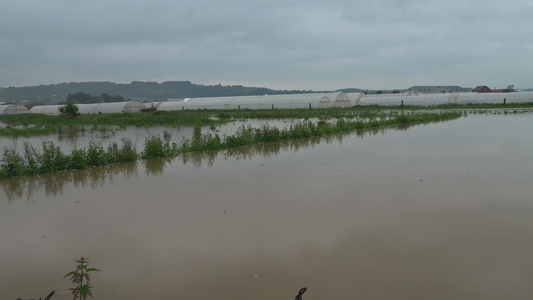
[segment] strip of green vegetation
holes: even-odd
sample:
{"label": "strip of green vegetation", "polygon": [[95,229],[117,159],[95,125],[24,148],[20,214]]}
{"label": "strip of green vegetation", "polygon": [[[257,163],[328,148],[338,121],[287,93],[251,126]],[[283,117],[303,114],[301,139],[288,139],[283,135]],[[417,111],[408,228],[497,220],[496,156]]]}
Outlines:
{"label": "strip of green vegetation", "polygon": [[24,143],[22,154],[17,153],[16,147],[4,147],[3,155],[0,167],[0,179],[25,175],[35,175],[45,173],[52,173],[67,170],[82,169],[116,163],[137,161],[139,157],[136,147],[132,140],[128,139],[122,139],[122,145],[112,142],[105,150],[101,145],[94,142],[90,142],[87,148],[74,150],[69,154],[65,154],[59,147],[50,142],[43,142],[41,149],[37,149],[27,142]]}
{"label": "strip of green vegetation", "polygon": [[199,126],[195,127],[194,134],[191,138],[182,138],[180,145],[171,141],[171,134],[165,133],[161,136],[146,137],[143,150],[138,152],[134,143],[129,139],[122,139],[122,144],[112,143],[106,148],[92,141],[88,147],[74,150],[69,154],[63,153],[59,147],[50,142],[44,142],[41,150],[35,148],[27,142],[24,143],[22,154],[17,153],[16,147],[4,147],[3,155],[0,166],[0,179],[26,175],[32,175],[78,169],[85,169],[91,167],[124,162],[134,162],[140,159],[148,159],[168,157],[173,157],[185,153],[198,151],[217,150],[263,143],[285,141],[293,139],[313,137],[388,126],[415,124],[444,121],[459,118],[462,113],[454,112],[445,112],[443,113],[407,114],[397,115],[386,118],[374,118],[369,120],[357,118],[356,119],[340,118],[333,122],[322,120],[315,123],[311,121],[300,121],[282,129],[265,125],[260,128],[253,128],[249,125],[240,127],[234,135],[221,137],[217,134],[208,133],[203,135]]}
{"label": "strip of green vegetation", "polygon": [[221,137],[219,135],[210,133],[203,135],[196,135],[189,139],[184,139],[179,149],[179,153],[184,153],[198,151],[213,150],[224,149],[261,143],[286,141],[291,139],[306,138],[326,135],[350,132],[360,130],[398,125],[419,124],[424,123],[444,121],[459,118],[462,114],[455,112],[445,112],[443,113],[419,114],[409,114],[392,116],[388,118],[372,118],[368,120],[358,119],[352,120],[344,118],[339,118],[334,122],[328,122],[321,120],[316,123],[309,121],[302,121],[295,123],[284,129],[280,129],[276,127],[272,127],[267,124],[259,128],[253,128],[250,126],[241,126],[234,135]]}
{"label": "strip of green vegetation", "polygon": [[131,126],[143,127],[158,126],[178,127],[182,126],[213,125],[225,123],[235,119],[306,119],[313,118],[326,119],[350,117],[364,117],[373,118],[381,116],[391,111],[401,112],[423,110],[490,109],[509,108],[533,108],[533,103],[510,103],[508,104],[452,105],[432,106],[428,107],[424,106],[417,107],[413,106],[394,107],[376,106],[359,106],[348,108],[314,109],[277,110],[193,110],[145,113],[131,113],[80,115],[75,118],[67,118],[63,116],[57,116],[32,114],[0,116],[0,121],[6,125],[0,129],[0,136],[26,136],[43,135],[61,132],[63,128],[68,128],[72,131],[83,130],[90,126],[116,126],[124,128]]}
{"label": "strip of green vegetation", "polygon": [[118,126],[124,128],[131,126],[143,127],[158,126],[192,126],[196,124],[206,125],[217,124],[227,122],[227,120],[220,120],[212,118],[213,113],[206,111],[175,111],[162,113],[155,112],[151,113],[128,113],[108,114],[80,115],[75,118],[67,118],[62,116],[52,115],[25,114],[0,116],[0,121],[6,125],[0,129],[0,136],[26,136],[51,134],[60,132],[64,128],[68,128],[73,131],[80,130],[97,125],[100,126]]}

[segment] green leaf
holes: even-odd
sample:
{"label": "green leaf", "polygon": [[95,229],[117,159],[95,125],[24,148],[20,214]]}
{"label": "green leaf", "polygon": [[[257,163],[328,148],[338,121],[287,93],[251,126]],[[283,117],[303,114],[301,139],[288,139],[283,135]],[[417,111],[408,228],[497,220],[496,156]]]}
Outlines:
{"label": "green leaf", "polygon": [[85,271],[87,272],[98,271],[102,271],[96,268],[89,268]]}
{"label": "green leaf", "polygon": [[85,300],[87,297],[87,295],[89,291],[89,287],[88,285],[84,285],[80,287],[80,292],[82,296],[83,299]]}
{"label": "green leaf", "polygon": [[64,278],[75,274],[76,272],[77,271],[73,271],[71,272],[70,272],[63,277]]}

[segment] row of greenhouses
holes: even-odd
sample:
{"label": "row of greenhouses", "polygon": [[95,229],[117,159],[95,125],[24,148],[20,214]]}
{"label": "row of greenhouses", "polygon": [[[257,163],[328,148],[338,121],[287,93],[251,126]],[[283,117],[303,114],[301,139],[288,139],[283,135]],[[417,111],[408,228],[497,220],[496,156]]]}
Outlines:
{"label": "row of greenhouses", "polygon": [[[194,110],[207,109],[211,110],[270,109],[320,109],[375,105],[380,106],[431,106],[455,104],[461,105],[470,104],[488,104],[521,103],[533,102],[533,92],[495,93],[452,93],[430,94],[374,94],[334,92],[330,93],[318,93],[248,96],[222,97],[188,98],[175,101],[169,101],[149,103],[143,103],[135,101],[111,103],[78,104],[80,114],[118,113],[122,112],[137,113],[146,108],[154,108],[159,111],[188,110]],[[25,106],[13,104],[9,105],[0,105],[0,115],[29,113],[40,114],[59,114],[60,105],[33,106],[29,111]]]}
{"label": "row of greenhouses", "polygon": [[184,99],[180,101],[162,102],[154,104],[156,109],[160,111],[208,109],[228,110],[249,109],[313,109],[336,108],[371,105],[386,106],[431,106],[455,104],[488,104],[521,103],[533,102],[533,92],[501,93],[452,93],[430,94],[373,94],[336,92],[334,93],[314,93],[304,94],[225,97],[195,98]]}
{"label": "row of greenhouses", "polygon": [[[83,104],[77,104],[80,114],[100,114],[128,112],[131,113],[137,113],[146,107],[143,103],[135,101],[130,101],[126,102],[103,103]],[[59,108],[63,105],[47,105],[43,106],[35,106],[30,109],[30,112],[34,114],[47,114],[52,115],[59,114]]]}
{"label": "row of greenhouses", "polygon": [[348,107],[353,106],[347,94],[342,92],[334,92],[332,93],[319,93],[297,94],[273,95],[249,96],[221,97],[195,98],[191,98],[180,101],[174,101],[162,102],[155,104],[156,109],[160,111],[185,110],[211,109],[222,110],[229,110],[250,109],[254,110],[261,109],[314,109],[338,107]]}
{"label": "row of greenhouses", "polygon": [[[399,106],[403,105],[412,106],[428,106],[447,105],[488,104],[523,103],[533,102],[533,92],[515,92],[513,93],[451,93],[429,94],[376,94],[360,96],[356,102],[355,100],[355,105],[368,105],[391,106]],[[349,95],[350,100],[355,98]]]}

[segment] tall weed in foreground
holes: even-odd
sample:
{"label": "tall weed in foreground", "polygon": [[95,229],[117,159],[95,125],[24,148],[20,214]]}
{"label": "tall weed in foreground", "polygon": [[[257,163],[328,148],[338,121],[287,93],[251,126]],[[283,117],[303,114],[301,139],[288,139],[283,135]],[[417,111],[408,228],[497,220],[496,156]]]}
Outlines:
{"label": "tall weed in foreground", "polygon": [[76,286],[70,289],[72,292],[73,300],[81,299],[79,300],[85,300],[88,295],[92,297],[92,287],[91,282],[90,273],[96,271],[102,271],[95,268],[88,268],[88,258],[82,257],[76,260],[77,265],[75,270],[68,273],[63,278],[70,277],[71,282]]}

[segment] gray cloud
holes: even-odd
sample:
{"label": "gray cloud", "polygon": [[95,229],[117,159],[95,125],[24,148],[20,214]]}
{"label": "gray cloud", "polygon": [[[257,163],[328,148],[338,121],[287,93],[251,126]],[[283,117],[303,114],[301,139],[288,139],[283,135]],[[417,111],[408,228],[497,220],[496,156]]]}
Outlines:
{"label": "gray cloud", "polygon": [[115,82],[185,80],[201,83],[241,84],[284,89],[335,89],[349,87],[385,89],[406,88],[412,85],[436,84],[505,86],[511,83],[518,87],[531,87],[528,77],[533,44],[528,37],[533,7],[529,2],[511,0],[504,3],[497,1],[406,1],[402,0],[362,1],[251,1],[234,0],[224,1],[116,0],[74,1],[70,0],[22,1],[3,1],[0,5],[0,86],[17,86],[77,81],[111,81]]}

